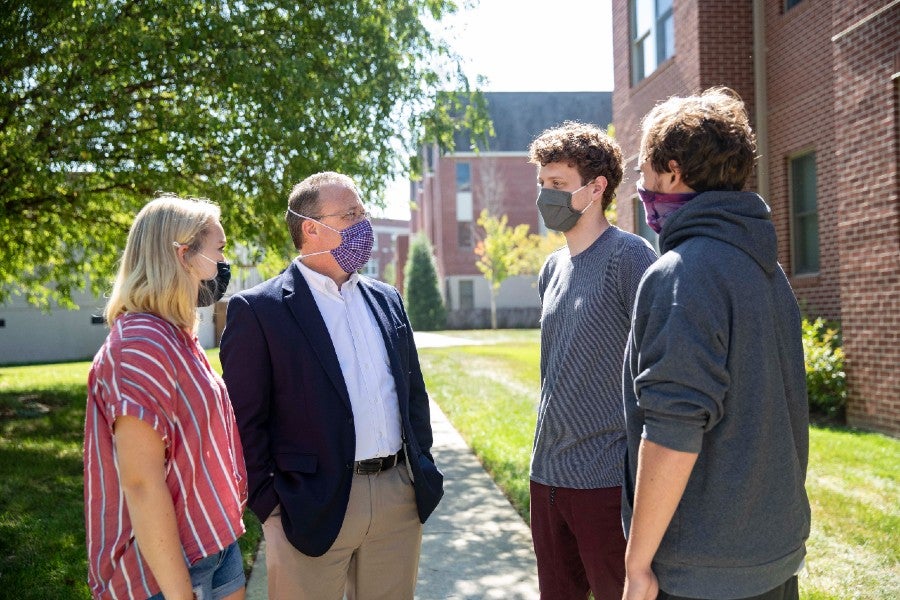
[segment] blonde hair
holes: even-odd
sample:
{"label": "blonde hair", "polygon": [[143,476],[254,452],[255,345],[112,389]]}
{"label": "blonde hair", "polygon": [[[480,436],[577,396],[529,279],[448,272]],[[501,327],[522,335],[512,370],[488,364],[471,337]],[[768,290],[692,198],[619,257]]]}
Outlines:
{"label": "blonde hair", "polygon": [[206,199],[182,198],[175,195],[164,194],[147,203],[137,215],[131,227],[113,288],[104,312],[107,323],[111,326],[115,319],[128,312],[145,312],[154,314],[185,330],[190,330],[195,326],[197,318],[197,283],[179,261],[177,250],[180,245],[188,245],[187,257],[200,251],[211,224],[220,219],[220,209]]}

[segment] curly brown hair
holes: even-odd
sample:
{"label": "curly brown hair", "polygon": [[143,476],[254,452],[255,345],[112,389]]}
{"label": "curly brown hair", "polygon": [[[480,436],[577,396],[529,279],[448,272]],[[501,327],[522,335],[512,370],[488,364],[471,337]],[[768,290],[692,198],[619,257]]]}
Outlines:
{"label": "curly brown hair", "polygon": [[598,126],[572,121],[565,121],[561,126],[546,130],[532,142],[529,148],[529,162],[541,166],[553,163],[565,163],[577,169],[583,185],[599,176],[604,176],[608,183],[603,195],[602,208],[605,211],[615,197],[615,192],[623,177],[623,160],[620,146]]}
{"label": "curly brown hair", "polygon": [[684,184],[697,191],[719,190],[740,191],[753,171],[756,155],[756,143],[745,105],[737,93],[726,87],[712,87],[698,95],[687,97],[672,97],[654,107],[643,119],[641,125],[643,132],[639,163],[649,159],[651,167],[658,173],[670,173],[669,163],[673,160],[678,164]]}

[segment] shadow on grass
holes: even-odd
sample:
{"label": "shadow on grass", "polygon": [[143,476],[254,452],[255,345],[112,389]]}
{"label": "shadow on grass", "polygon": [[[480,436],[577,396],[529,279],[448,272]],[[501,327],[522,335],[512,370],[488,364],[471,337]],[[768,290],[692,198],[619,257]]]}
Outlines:
{"label": "shadow on grass", "polygon": [[[80,447],[72,448],[51,441],[45,444],[18,444],[3,438],[0,448],[0,471],[4,474],[0,481],[0,573],[4,582],[4,592],[15,591],[16,600],[56,598],[88,598],[82,487],[83,475]],[[38,434],[48,428],[36,428]]]}

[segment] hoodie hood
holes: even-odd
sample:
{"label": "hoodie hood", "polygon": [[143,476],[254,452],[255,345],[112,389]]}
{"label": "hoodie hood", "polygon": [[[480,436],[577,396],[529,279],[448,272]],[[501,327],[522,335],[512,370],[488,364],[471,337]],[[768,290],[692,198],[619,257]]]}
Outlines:
{"label": "hoodie hood", "polygon": [[659,240],[661,252],[665,253],[691,238],[706,237],[718,240],[738,248],[753,258],[766,273],[772,273],[777,268],[777,241],[769,207],[759,195],[750,192],[709,191],[700,194],[669,216],[664,224]]}

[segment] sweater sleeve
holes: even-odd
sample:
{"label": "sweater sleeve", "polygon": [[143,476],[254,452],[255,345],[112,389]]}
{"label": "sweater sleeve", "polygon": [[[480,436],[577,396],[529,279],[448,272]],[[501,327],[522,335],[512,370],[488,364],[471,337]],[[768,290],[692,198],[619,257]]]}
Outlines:
{"label": "sweater sleeve", "polygon": [[690,272],[674,257],[667,255],[668,261],[651,269],[640,287],[634,319],[634,340],[637,351],[633,355],[634,390],[640,407],[644,412],[644,427],[642,437],[673,450],[696,453],[700,451],[704,433],[714,427],[724,416],[724,399],[730,383],[727,365],[730,308],[725,294],[708,280],[703,272]]}

